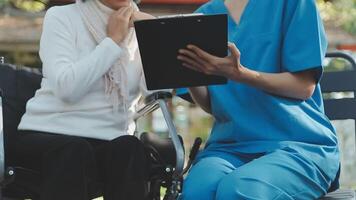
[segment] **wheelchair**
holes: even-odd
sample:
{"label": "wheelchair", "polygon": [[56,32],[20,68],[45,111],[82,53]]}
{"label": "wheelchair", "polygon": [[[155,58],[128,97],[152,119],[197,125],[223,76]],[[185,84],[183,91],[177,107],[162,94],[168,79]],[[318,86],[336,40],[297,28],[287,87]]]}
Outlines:
{"label": "wheelchair", "polygon": [[[36,90],[39,89],[42,77],[40,72],[31,70],[25,67],[17,68],[16,66],[8,64],[0,64],[0,96],[0,199],[17,200],[22,199],[39,199],[40,172],[31,170],[20,166],[10,166],[7,164],[11,158],[6,157],[4,149],[11,149],[20,120],[25,111],[25,107],[28,100],[34,96]],[[178,135],[170,113],[168,107],[167,102],[172,98],[172,94],[167,92],[155,92],[144,99],[140,104],[134,118],[136,120],[154,111],[159,108],[161,109],[168,128],[169,138],[162,138],[155,134],[149,133],[135,134],[143,143],[150,163],[149,176],[147,187],[148,188],[145,200],[161,200],[161,187],[167,188],[165,194],[162,194],[164,200],[173,200],[178,198],[181,192],[182,188],[183,175],[188,171],[199,149],[201,142],[200,138],[196,139],[189,155],[189,160],[184,167],[185,152],[182,138]],[[94,183],[89,189],[91,198],[96,198],[102,196],[102,192],[100,187],[100,183]]]}

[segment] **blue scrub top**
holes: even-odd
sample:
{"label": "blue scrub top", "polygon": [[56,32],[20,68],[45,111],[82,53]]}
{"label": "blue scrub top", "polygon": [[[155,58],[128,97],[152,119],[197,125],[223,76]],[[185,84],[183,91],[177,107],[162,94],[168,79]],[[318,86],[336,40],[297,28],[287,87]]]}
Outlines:
{"label": "blue scrub top", "polygon": [[[218,150],[245,153],[266,153],[285,148],[292,149],[313,160],[327,174],[334,176],[339,166],[337,139],[334,128],[324,113],[322,97],[319,83],[310,99],[304,101],[277,96],[247,85],[230,80],[226,85],[209,86],[212,110],[215,121],[211,134],[207,142],[205,150]],[[327,43],[323,26],[314,0],[249,0],[238,25],[229,15],[228,22],[228,38],[230,42],[234,42],[241,52],[241,63],[246,67],[256,71],[272,73],[289,72],[296,72],[315,68],[318,72],[317,82],[322,74],[322,61],[325,55]],[[199,8],[196,12],[207,14],[228,14],[228,11],[223,0],[212,0]]]}

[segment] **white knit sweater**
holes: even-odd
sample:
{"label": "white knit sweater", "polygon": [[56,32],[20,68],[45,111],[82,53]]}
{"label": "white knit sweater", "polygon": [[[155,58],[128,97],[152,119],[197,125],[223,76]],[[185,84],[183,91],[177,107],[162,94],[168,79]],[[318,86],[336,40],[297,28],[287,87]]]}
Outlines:
{"label": "white knit sweater", "polygon": [[119,136],[133,133],[135,128],[132,116],[135,111],[135,105],[144,90],[142,80],[143,73],[138,48],[133,59],[126,67],[128,75],[129,95],[127,103],[129,109],[126,114],[121,107],[118,112],[114,112],[112,104],[105,94],[104,75],[119,57],[122,49],[110,38],[105,38],[101,43],[97,45],[85,26],[83,21],[75,4],[70,5],[54,7],[47,11],[44,21],[43,30],[40,43],[40,57],[43,63],[43,77],[41,87],[27,104],[26,112],[21,121],[18,129],[41,131],[60,134],[71,135],[107,140],[111,140]]}

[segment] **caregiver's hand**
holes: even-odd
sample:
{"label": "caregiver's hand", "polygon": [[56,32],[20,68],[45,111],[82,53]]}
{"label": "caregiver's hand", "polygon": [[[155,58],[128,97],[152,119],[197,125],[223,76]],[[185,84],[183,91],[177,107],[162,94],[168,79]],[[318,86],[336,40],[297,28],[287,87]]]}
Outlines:
{"label": "caregiver's hand", "polygon": [[107,28],[107,33],[108,37],[109,37],[118,44],[123,41],[128,33],[129,29],[129,25],[130,19],[134,10],[131,6],[129,7],[125,7],[121,8],[113,13],[109,18]]}
{"label": "caregiver's hand", "polygon": [[183,62],[183,66],[187,67],[191,69],[211,75],[218,75],[223,76],[227,78],[236,80],[237,81],[242,81],[244,78],[244,72],[246,68],[240,64],[240,53],[235,44],[229,42],[228,47],[231,53],[230,55],[223,58],[212,55],[206,52],[198,47],[194,45],[188,45],[186,49],[180,49],[179,52],[178,59]]}

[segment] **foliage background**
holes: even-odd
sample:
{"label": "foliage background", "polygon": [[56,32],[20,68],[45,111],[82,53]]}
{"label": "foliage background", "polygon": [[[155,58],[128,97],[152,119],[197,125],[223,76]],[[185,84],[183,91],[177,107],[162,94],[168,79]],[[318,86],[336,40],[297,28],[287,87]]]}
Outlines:
{"label": "foliage background", "polygon": [[356,0],[327,0],[329,1],[321,0],[317,0],[323,18],[325,22],[329,23],[333,23],[335,26],[339,26],[341,27],[348,32],[354,35],[356,35]]}

